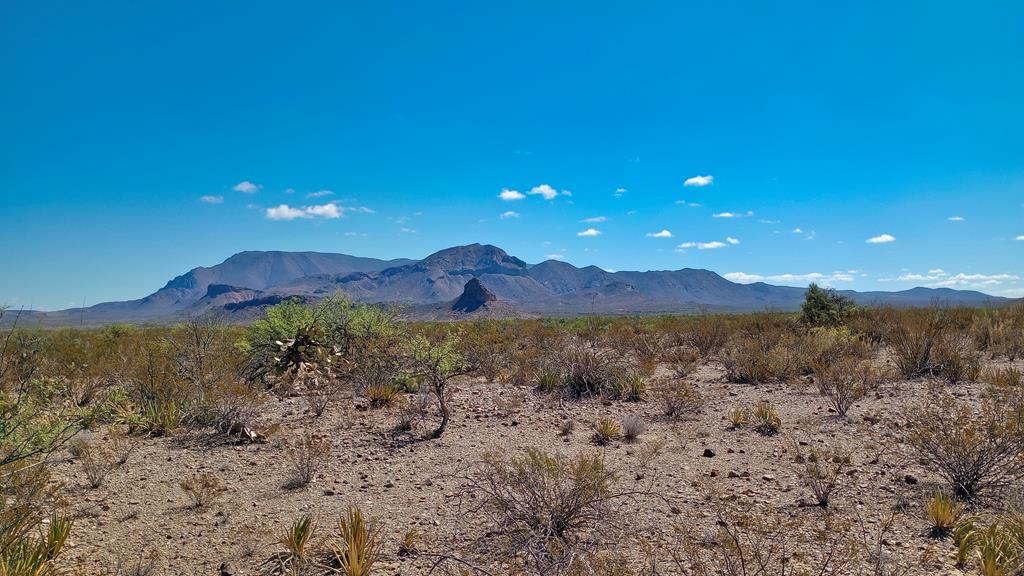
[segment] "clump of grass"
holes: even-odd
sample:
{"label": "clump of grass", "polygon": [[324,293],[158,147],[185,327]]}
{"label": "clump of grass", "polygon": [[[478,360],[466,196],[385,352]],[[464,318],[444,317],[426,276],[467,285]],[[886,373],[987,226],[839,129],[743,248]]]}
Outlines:
{"label": "clump of grass", "polygon": [[685,381],[663,382],[657,389],[657,395],[662,404],[663,415],[671,419],[678,420],[698,412],[703,404],[703,399],[695,385]]}
{"label": "clump of grass", "polygon": [[184,478],[178,485],[192,501],[195,508],[199,509],[207,507],[221,497],[227,490],[222,481],[216,476],[208,472],[198,474]]}
{"label": "clump of grass", "polygon": [[613,381],[613,395],[618,398],[626,401],[637,402],[644,400],[646,397],[648,387],[646,378],[642,374],[635,372],[627,372]]}
{"label": "clump of grass", "polygon": [[927,517],[931,526],[930,533],[933,538],[942,538],[950,535],[959,521],[962,513],[962,507],[949,496],[937,490],[930,498],[926,506]]}
{"label": "clump of grass", "polygon": [[1003,368],[994,368],[986,369],[979,378],[983,381],[997,387],[1004,388],[1015,388],[1024,385],[1024,373],[1019,369],[1013,366],[1007,366]]}
{"label": "clump of grass", "polygon": [[761,401],[756,404],[750,412],[753,420],[755,430],[765,436],[772,436],[778,434],[782,427],[782,422],[778,413],[772,405],[766,401]]}
{"label": "clump of grass", "polygon": [[607,417],[600,417],[594,426],[595,432],[592,440],[599,445],[607,445],[621,438],[622,436],[622,430],[619,424],[611,418]]}
{"label": "clump of grass", "polygon": [[823,508],[827,508],[838,490],[847,464],[849,464],[849,457],[838,451],[834,451],[830,454],[822,454],[813,449],[809,455],[805,457],[797,451],[797,461],[803,463],[803,467],[799,470],[801,479],[814,496],[818,505]]}
{"label": "clump of grass", "polygon": [[311,483],[319,470],[330,453],[331,445],[329,440],[321,438],[310,433],[301,437],[289,450],[287,456],[288,461],[291,466],[291,474],[285,485],[286,488],[292,489],[304,487]]}
{"label": "clump of grass", "polygon": [[288,530],[280,537],[279,542],[287,549],[288,559],[291,560],[301,562],[307,558],[308,552],[308,546],[316,530],[316,523],[311,515],[304,515],[294,522]]}
{"label": "clump of grass", "polygon": [[732,410],[729,414],[729,422],[732,429],[737,430],[750,424],[751,418],[750,409],[739,407]]}
{"label": "clump of grass", "polygon": [[379,527],[368,524],[361,510],[354,507],[339,518],[339,538],[330,544],[344,576],[369,576],[375,563],[380,559],[379,542]]}
{"label": "clump of grass", "polygon": [[562,375],[560,371],[553,367],[549,366],[545,366],[539,369],[536,378],[536,389],[540,392],[545,393],[549,393],[557,391],[562,381]]}
{"label": "clump of grass", "polygon": [[371,384],[366,391],[366,396],[369,401],[370,406],[374,408],[380,408],[391,407],[395,405],[400,397],[400,392],[397,388],[390,384],[379,384]]}
{"label": "clump of grass", "polygon": [[622,434],[625,441],[631,443],[635,443],[639,438],[641,434],[647,430],[647,426],[643,419],[639,415],[631,414],[624,417],[621,424]]}
{"label": "clump of grass", "polygon": [[418,544],[421,537],[419,531],[413,528],[405,532],[399,544],[398,555],[401,557],[408,557],[417,555],[419,553]]}

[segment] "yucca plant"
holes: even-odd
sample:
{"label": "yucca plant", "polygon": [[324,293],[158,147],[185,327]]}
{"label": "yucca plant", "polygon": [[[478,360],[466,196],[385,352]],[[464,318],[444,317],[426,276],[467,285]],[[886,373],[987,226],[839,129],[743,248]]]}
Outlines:
{"label": "yucca plant", "polygon": [[935,538],[941,538],[949,535],[956,526],[961,516],[961,506],[950,497],[940,491],[936,491],[927,503],[926,510],[929,521],[931,525],[931,535]]}
{"label": "yucca plant", "polygon": [[307,557],[307,547],[312,538],[316,528],[316,523],[311,515],[304,515],[293,523],[291,527],[281,536],[279,542],[287,548],[290,559],[303,560]]}
{"label": "yucca plant", "polygon": [[0,576],[49,576],[56,573],[52,563],[64,547],[73,525],[73,520],[53,513],[50,518],[49,525],[45,532],[34,538],[25,532],[16,533],[7,531],[18,527],[5,524],[0,529],[0,537],[4,544],[0,551]]}
{"label": "yucca plant", "polygon": [[394,386],[390,384],[373,384],[367,388],[366,395],[371,407],[375,408],[390,407],[396,404],[400,396],[400,391]]}
{"label": "yucca plant", "polygon": [[755,423],[755,429],[764,436],[771,436],[776,434],[781,430],[782,424],[780,416],[771,404],[765,400],[756,404],[751,412]]}
{"label": "yucca plant", "polygon": [[594,442],[599,445],[606,445],[620,438],[622,434],[620,425],[614,420],[608,417],[601,417],[595,424],[595,433],[593,437]]}
{"label": "yucca plant", "polygon": [[405,533],[399,545],[398,553],[400,557],[406,557],[418,554],[418,544],[420,537],[419,531],[414,528],[412,528]]}
{"label": "yucca plant", "polygon": [[362,512],[357,507],[352,507],[346,514],[341,516],[339,520],[339,539],[331,543],[333,549],[343,574],[347,576],[370,576],[374,565],[379,558],[379,527],[368,524]]}
{"label": "yucca plant", "polygon": [[729,413],[729,421],[732,429],[736,430],[742,428],[750,423],[750,412],[745,408],[736,408]]}

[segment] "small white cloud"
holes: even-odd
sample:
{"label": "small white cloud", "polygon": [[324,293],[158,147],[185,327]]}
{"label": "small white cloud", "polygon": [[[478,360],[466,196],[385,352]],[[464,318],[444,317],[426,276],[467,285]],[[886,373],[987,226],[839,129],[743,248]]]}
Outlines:
{"label": "small white cloud", "polygon": [[698,175],[699,176],[690,177],[684,181],[684,186],[691,187],[702,187],[710,185],[713,183],[714,177],[711,175],[706,175],[702,176]]}
{"label": "small white cloud", "polygon": [[520,213],[513,211],[506,211],[500,215],[500,219],[518,218],[520,217]]}
{"label": "small white cloud", "polygon": [[224,200],[224,197],[219,195],[203,195],[198,199],[202,202],[210,204],[222,204]]}
{"label": "small white cloud", "polygon": [[952,216],[946,219],[949,221],[954,222],[960,222],[966,220],[961,216]]}
{"label": "small white cloud", "polygon": [[552,260],[557,260],[561,261],[565,259],[565,257],[561,254],[554,253],[552,254],[548,254],[547,253],[546,258]]}
{"label": "small white cloud", "polygon": [[[527,193],[531,195],[541,195],[546,200],[551,200],[558,196],[559,192],[548,184],[541,184],[534,187]],[[563,195],[571,196],[571,193],[563,190]]]}
{"label": "small white cloud", "polygon": [[588,228],[584,230],[577,233],[576,235],[580,237],[595,237],[601,235],[601,231],[597,229],[593,228]]}
{"label": "small white cloud", "polygon": [[740,244],[740,240],[737,239],[732,237],[726,237],[726,242],[731,245],[736,245]]}
{"label": "small white cloud", "polygon": [[262,187],[249,181],[243,181],[233,186],[233,190],[239,192],[250,194],[258,192]]}
{"label": "small white cloud", "polygon": [[306,195],[306,197],[311,198],[315,198],[328,197],[334,195],[334,192],[330,190],[322,190],[313,192]]}
{"label": "small white cloud", "polygon": [[691,248],[696,248],[699,250],[705,250],[722,248],[727,247],[726,243],[720,241],[702,242],[691,242],[693,241],[680,244],[678,248],[683,250]]}
{"label": "small white cloud", "polygon": [[344,207],[332,202],[327,204],[298,207],[292,207],[285,203],[265,210],[265,217],[271,220],[288,221],[298,219],[339,219],[347,212],[374,213],[372,209],[364,206],[354,207]]}
{"label": "small white cloud", "polygon": [[940,268],[934,268],[936,269],[932,269],[928,270],[928,274],[931,275],[937,275],[941,276],[946,274],[944,270]]}
{"label": "small white cloud", "polygon": [[871,244],[879,244],[890,243],[895,241],[895,237],[889,234],[885,233],[867,239],[865,242]]}
{"label": "small white cloud", "polygon": [[742,272],[730,272],[722,276],[731,281],[740,283],[769,282],[791,285],[804,285],[813,282],[827,286],[842,282],[852,282],[855,278],[850,272],[837,271],[830,274],[826,274],[815,272],[803,274],[788,273],[767,275],[753,274]]}
{"label": "small white cloud", "polygon": [[506,201],[510,201],[521,200],[525,198],[525,195],[518,191],[510,189],[505,188],[499,193],[498,197],[502,200]]}
{"label": "small white cloud", "polygon": [[1015,237],[1016,242],[1017,241],[1024,241],[1024,235],[1019,235]]}
{"label": "small white cloud", "polygon": [[803,230],[801,228],[797,227],[798,228],[794,228],[791,232],[797,234],[802,234],[803,232]]}
{"label": "small white cloud", "polygon": [[586,218],[579,221],[582,223],[599,223],[605,222],[609,219],[604,216],[598,216],[594,217]]}
{"label": "small white cloud", "polygon": [[418,232],[414,229],[409,228],[405,227],[400,228],[400,233],[411,234],[415,234]]}
{"label": "small white cloud", "polygon": [[646,234],[646,237],[655,238],[673,238],[672,232],[666,229],[663,229],[660,231]]}
{"label": "small white cloud", "polygon": [[625,188],[620,187],[615,190],[614,195],[616,197],[622,197],[627,191],[627,189]]}
{"label": "small white cloud", "polygon": [[713,214],[713,218],[737,218],[753,216],[754,212],[749,210],[743,213],[728,212],[722,212]]}

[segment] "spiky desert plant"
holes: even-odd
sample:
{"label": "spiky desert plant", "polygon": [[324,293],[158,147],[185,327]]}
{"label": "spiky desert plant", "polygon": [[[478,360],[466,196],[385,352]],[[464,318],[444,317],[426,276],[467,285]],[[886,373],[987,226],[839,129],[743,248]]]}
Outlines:
{"label": "spiky desert plant", "polygon": [[593,437],[594,442],[599,445],[606,445],[622,437],[622,433],[620,425],[614,419],[607,417],[601,417],[595,424],[595,433]]}
{"label": "spiky desert plant", "polygon": [[295,559],[300,561],[305,559],[307,555],[307,547],[316,529],[316,523],[314,519],[311,515],[304,515],[294,522],[284,534],[280,537],[279,542],[287,549],[290,559]]}
{"label": "spiky desert plant", "polygon": [[379,527],[368,524],[361,510],[353,506],[339,520],[339,539],[330,543],[343,573],[347,576],[370,576],[374,565],[379,558]]}
{"label": "spiky desert plant", "polygon": [[939,490],[933,493],[926,506],[926,511],[929,522],[931,526],[930,532],[933,538],[941,538],[949,535],[956,526],[960,518],[962,509],[961,506],[950,497]]}
{"label": "spiky desert plant", "polygon": [[771,436],[776,434],[781,430],[782,424],[781,419],[778,413],[772,405],[766,401],[761,401],[756,404],[751,412],[755,425],[755,429],[764,436]]}

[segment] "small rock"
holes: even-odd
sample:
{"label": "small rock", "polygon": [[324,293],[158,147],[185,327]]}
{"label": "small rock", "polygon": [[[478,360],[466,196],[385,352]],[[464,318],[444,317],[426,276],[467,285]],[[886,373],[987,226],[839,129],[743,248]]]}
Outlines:
{"label": "small rock", "polygon": [[906,483],[910,485],[914,485],[918,484],[918,480],[914,475],[910,474],[906,474],[904,477],[905,484]]}
{"label": "small rock", "polygon": [[221,576],[233,576],[236,574],[236,570],[234,566],[229,562],[225,562],[221,564],[219,571]]}
{"label": "small rock", "polygon": [[712,449],[708,448],[705,448],[703,452],[702,456],[707,458],[711,458],[716,456],[715,452]]}

